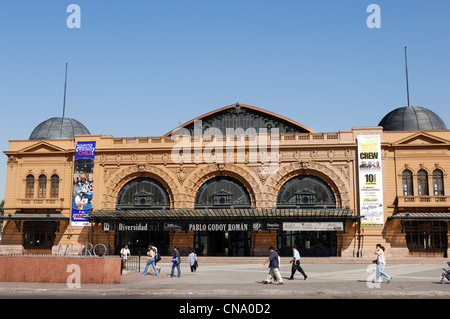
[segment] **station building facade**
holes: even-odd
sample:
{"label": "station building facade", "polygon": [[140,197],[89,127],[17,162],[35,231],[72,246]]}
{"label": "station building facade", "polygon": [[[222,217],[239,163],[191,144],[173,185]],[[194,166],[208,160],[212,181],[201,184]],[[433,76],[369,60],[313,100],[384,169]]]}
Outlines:
{"label": "station building facade", "polygon": [[[53,118],[39,124],[32,132],[28,140],[11,140],[5,153],[8,158],[7,181],[3,221],[3,234],[0,244],[0,253],[49,252],[56,254],[68,249],[75,253],[99,245],[116,255],[124,244],[128,244],[132,252],[144,254],[149,243],[154,243],[163,254],[169,255],[176,244],[184,254],[193,249],[200,255],[229,256],[266,256],[269,245],[277,247],[282,255],[290,255],[292,245],[296,245],[303,256],[367,257],[372,255],[376,243],[381,243],[388,248],[391,256],[448,256],[450,231],[450,132],[440,118],[429,109],[418,107],[404,107],[393,110],[374,127],[357,127],[332,133],[317,132],[289,118],[253,106],[236,103],[210,112],[184,124],[162,136],[152,137],[117,137],[93,134],[79,121],[67,118]],[[377,145],[376,151],[365,152],[361,140],[369,137],[369,146]]]}

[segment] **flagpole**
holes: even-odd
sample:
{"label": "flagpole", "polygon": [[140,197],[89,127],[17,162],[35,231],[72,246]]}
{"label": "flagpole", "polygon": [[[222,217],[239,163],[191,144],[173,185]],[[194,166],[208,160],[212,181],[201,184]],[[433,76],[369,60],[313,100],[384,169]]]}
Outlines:
{"label": "flagpole", "polygon": [[65,115],[65,111],[66,95],[67,77],[67,64],[66,62],[65,77],[64,91],[63,108],[63,112],[61,122],[60,134],[60,138],[62,138],[62,132],[64,120]]}
{"label": "flagpole", "polygon": [[409,93],[409,89],[408,76],[407,59],[407,52],[406,45],[404,49],[405,51],[405,60],[406,76],[407,93],[407,102],[408,106],[410,106]]}
{"label": "flagpole", "polygon": [[67,77],[67,64],[66,62],[65,78],[64,92],[63,109],[63,113],[62,117],[64,120],[65,114],[65,109],[66,97],[66,93]]}

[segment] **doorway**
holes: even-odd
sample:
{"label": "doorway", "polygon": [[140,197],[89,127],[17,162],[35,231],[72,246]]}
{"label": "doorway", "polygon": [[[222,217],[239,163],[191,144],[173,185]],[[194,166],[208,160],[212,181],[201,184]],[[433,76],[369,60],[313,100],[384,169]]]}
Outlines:
{"label": "doorway", "polygon": [[279,247],[281,256],[292,256],[292,246],[296,246],[301,256],[316,257],[324,257],[337,256],[337,231],[283,231],[278,233],[277,246]]}
{"label": "doorway", "polygon": [[23,225],[23,246],[26,251],[30,251],[42,253],[51,253],[52,248],[54,245],[56,236],[57,228],[57,223],[55,222],[26,221]]}
{"label": "doorway", "polygon": [[149,244],[152,244],[157,247],[158,251],[161,255],[169,255],[169,231],[150,231],[146,232],[142,231],[117,231],[115,237],[115,254],[118,255],[125,244],[127,244],[129,247],[131,255],[141,255],[145,256],[147,253]]}
{"label": "doorway", "polygon": [[194,248],[198,256],[250,256],[250,231],[196,231],[194,234]]}

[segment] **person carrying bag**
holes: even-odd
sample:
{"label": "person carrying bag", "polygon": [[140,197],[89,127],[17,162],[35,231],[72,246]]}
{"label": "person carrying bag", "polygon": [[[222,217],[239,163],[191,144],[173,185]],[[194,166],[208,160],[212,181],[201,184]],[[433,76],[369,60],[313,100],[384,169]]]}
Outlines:
{"label": "person carrying bag", "polygon": [[177,268],[177,277],[180,278],[181,276],[181,271],[180,267],[181,261],[181,256],[179,251],[178,246],[174,246],[174,254],[172,260],[172,267],[171,274],[167,276],[170,277],[174,277],[174,269]]}

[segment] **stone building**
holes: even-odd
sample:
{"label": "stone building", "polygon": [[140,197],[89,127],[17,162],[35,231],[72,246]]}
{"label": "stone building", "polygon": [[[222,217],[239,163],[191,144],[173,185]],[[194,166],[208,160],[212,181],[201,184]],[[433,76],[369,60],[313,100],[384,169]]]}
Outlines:
{"label": "stone building", "polygon": [[144,253],[149,242],[155,244],[163,254],[170,254],[174,245],[180,246],[182,254],[194,249],[201,255],[240,256],[266,255],[268,246],[277,246],[282,255],[289,255],[291,246],[296,245],[303,256],[365,257],[372,254],[376,243],[381,243],[395,256],[448,256],[450,209],[450,153],[450,132],[440,118],[429,109],[418,107],[404,107],[393,110],[374,127],[360,127],[328,133],[315,131],[286,117],[252,106],[236,103],[210,112],[184,124],[162,136],[152,137],[116,137],[92,134],[77,120],[66,118],[53,118],[39,124],[32,132],[28,140],[12,140],[5,154],[8,158],[7,183],[0,253],[49,252],[56,254],[68,249],[75,253],[97,246],[106,247],[109,254],[116,254],[124,244],[128,244],[133,253]]}

